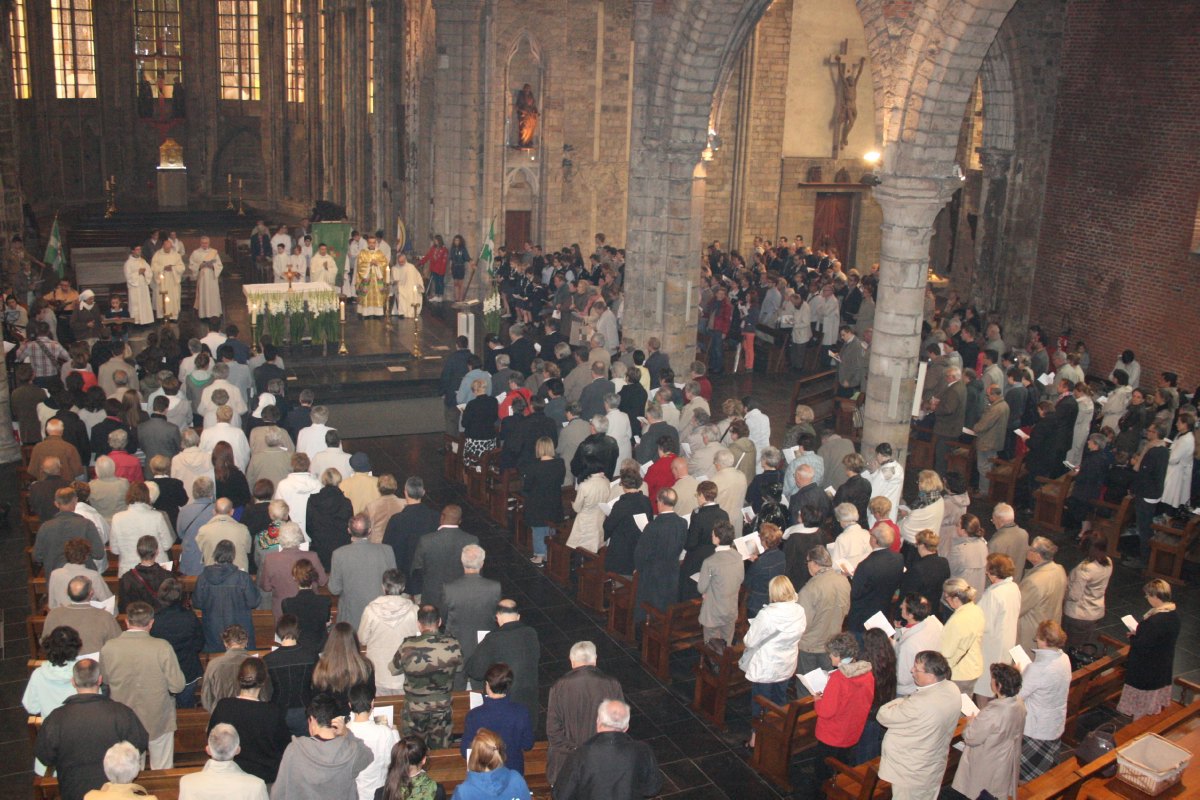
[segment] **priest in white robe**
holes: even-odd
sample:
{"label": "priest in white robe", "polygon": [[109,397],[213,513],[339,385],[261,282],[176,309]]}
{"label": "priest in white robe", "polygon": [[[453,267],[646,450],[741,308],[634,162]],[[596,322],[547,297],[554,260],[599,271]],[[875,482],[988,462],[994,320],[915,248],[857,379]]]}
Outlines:
{"label": "priest in white robe", "polygon": [[174,251],[170,241],[166,240],[160,250],[155,253],[151,263],[153,278],[158,288],[160,316],[164,319],[173,320],[177,319],[180,311],[181,282],[185,269],[183,262],[178,253]]}
{"label": "priest in white robe", "polygon": [[337,286],[337,265],[333,257],[329,254],[327,245],[321,244],[312,259],[310,266],[310,282],[322,282],[333,288]]}
{"label": "priest in white robe", "polygon": [[348,244],[343,280],[342,295],[349,297],[355,297],[357,290],[357,266],[359,254],[366,244],[357,230],[353,230]]}
{"label": "priest in white robe", "polygon": [[271,237],[272,253],[277,253],[279,245],[283,244],[285,254],[290,253],[293,245],[293,240],[286,225],[281,225],[275,235]]}
{"label": "priest in white robe", "polygon": [[218,280],[223,268],[222,261],[218,251],[210,246],[210,238],[204,235],[200,242],[200,247],[192,253],[189,259],[189,277],[196,281],[196,296],[195,305],[201,318],[206,319],[222,316],[223,311]]}
{"label": "priest in white robe", "polygon": [[398,300],[392,311],[393,316],[406,317],[418,315],[422,308],[424,293],[424,283],[420,272],[415,265],[408,262],[404,254],[400,253],[397,258],[397,262],[392,268],[392,293]]}
{"label": "priest in white robe", "polygon": [[127,285],[128,301],[128,309],[132,323],[136,325],[151,325],[154,321],[154,309],[151,301],[150,286],[153,279],[151,267],[142,256],[142,249],[140,245],[132,248],[131,252],[124,265],[123,269]]}

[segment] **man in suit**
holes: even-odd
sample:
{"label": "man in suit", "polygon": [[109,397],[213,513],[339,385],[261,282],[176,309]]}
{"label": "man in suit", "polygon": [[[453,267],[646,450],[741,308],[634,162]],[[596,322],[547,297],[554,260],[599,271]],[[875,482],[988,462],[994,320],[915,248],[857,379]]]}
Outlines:
{"label": "man in suit", "polygon": [[645,408],[644,415],[648,424],[642,432],[641,437],[634,450],[634,457],[642,464],[656,459],[658,451],[658,442],[660,437],[666,436],[673,442],[669,452],[678,453],[680,444],[678,431],[672,426],[664,421],[661,406],[656,402],[649,402]]}
{"label": "man in suit", "polygon": [[852,397],[860,388],[866,376],[867,368],[867,352],[863,342],[857,339],[851,326],[842,324],[839,333],[842,345],[837,354],[837,377],[838,383],[837,396],[842,397]]}
{"label": "man in suit", "polygon": [[649,372],[649,381],[651,386],[658,386],[660,373],[665,369],[670,369],[669,357],[661,351],[661,344],[658,338],[650,337],[647,341],[647,348],[649,352],[646,359],[645,367]]}
{"label": "man in suit", "polygon": [[800,510],[806,505],[812,506],[819,512],[819,519],[804,520],[805,524],[812,526],[819,526],[829,522],[832,518],[833,507],[828,494],[820,489],[819,485],[815,481],[815,473],[813,467],[809,464],[800,464],[793,472],[798,490],[791,497],[789,501],[789,511],[791,524],[798,524],[800,520]]}
{"label": "man in suit", "polygon": [[887,619],[892,618],[891,601],[897,590],[904,572],[904,561],[902,556],[890,549],[894,534],[890,526],[878,525],[871,530],[872,552],[859,563],[852,576],[850,609],[846,621],[846,628],[861,642],[864,631],[863,624],[876,613],[882,611]]}
{"label": "man in suit", "polygon": [[628,733],[630,709],[622,700],[607,698],[599,706],[596,717],[595,734],[578,748],[565,764],[554,787],[554,796],[559,800],[588,800],[599,797],[615,800],[633,800],[657,794],[662,787],[662,776],[652,749],[647,743],[632,739]]}
{"label": "man in suit", "polygon": [[581,391],[579,401],[582,414],[585,418],[591,418],[597,415],[603,416],[605,412],[604,397],[615,392],[614,384],[608,378],[608,367],[601,361],[593,361],[590,368],[592,379]]}
{"label": "man in suit", "polygon": [[595,711],[603,700],[609,699],[624,700],[621,682],[598,669],[596,647],[591,641],[581,641],[573,644],[569,655],[571,670],[555,682],[549,692],[546,722],[546,735],[548,742],[546,777],[551,786],[556,784],[558,776],[569,757],[595,734]]}
{"label": "man in suit", "polygon": [[1028,391],[1022,381],[1022,372],[1021,368],[1014,366],[1009,368],[1006,374],[1006,383],[1004,389],[1004,399],[1009,409],[1009,420],[1006,433],[1004,451],[1005,457],[1011,457],[1014,448],[1015,438],[1015,430],[1021,427],[1027,400]]}
{"label": "man in suit", "polygon": [[883,739],[879,776],[892,784],[894,798],[933,798],[937,796],[946,768],[950,743],[961,715],[961,696],[958,688],[950,679],[951,669],[945,658],[938,651],[926,650],[917,654],[912,669],[913,679],[918,688],[912,695],[898,698],[880,707],[876,720],[887,729]]}
{"label": "man in suit", "polygon": [[[165,417],[170,404],[170,399],[166,394],[161,394],[153,400],[153,412],[149,419],[138,425],[136,441],[145,454],[145,462],[148,466],[150,461],[155,455],[163,455],[169,459],[174,457],[181,449],[181,434],[179,429]],[[147,476],[151,475],[147,465]]]}
{"label": "man in suit", "polygon": [[513,682],[508,695],[512,700],[525,706],[529,711],[531,721],[539,718],[538,687],[538,667],[540,659],[540,644],[536,629],[520,620],[520,611],[515,600],[503,599],[494,607],[496,626],[478,645],[465,666],[466,676],[477,685],[481,685],[491,664],[502,663],[508,664],[513,673]]}
{"label": "man in suit", "polygon": [[634,567],[638,577],[637,593],[634,611],[634,622],[639,633],[646,614],[642,606],[645,602],[662,611],[677,600],[679,575],[679,559],[682,552],[688,529],[687,522],[674,511],[678,497],[674,488],[664,488],[657,493],[658,513],[644,528],[634,550]]}
{"label": "man in suit", "polygon": [[[709,479],[698,484],[695,495],[699,504],[691,514],[685,544],[686,555],[679,566],[679,603],[701,597],[696,581],[690,579],[690,576],[698,572],[704,561],[716,550],[712,540],[713,531],[719,522],[729,522],[727,513],[716,503],[717,493],[716,484]],[[676,492],[681,491],[676,483]]]}
{"label": "man in suit", "polygon": [[[556,453],[568,467],[572,462],[580,446],[591,434],[590,424],[581,416],[581,410],[578,402],[569,402],[565,408],[567,423],[560,433],[556,447]],[[564,486],[573,485],[574,477],[569,467],[565,473]]]}
{"label": "man in suit", "polygon": [[41,564],[47,577],[66,563],[65,544],[72,539],[85,538],[91,546],[90,558],[93,563],[106,567],[107,563],[104,544],[94,523],[75,512],[78,500],[75,490],[69,484],[54,493],[55,515],[41,525],[37,532],[33,547],[32,558],[35,563]]}
{"label": "man in suit", "polygon": [[347,526],[352,542],[336,549],[333,553],[328,585],[330,592],[339,597],[338,622],[347,622],[357,630],[363,609],[381,593],[383,573],[395,567],[395,558],[391,546],[369,542],[370,518],[365,513],[354,515]]}
{"label": "man in suit", "polygon": [[[496,608],[501,598],[501,587],[499,582],[485,578],[480,574],[486,558],[485,550],[477,545],[468,545],[460,551],[464,576],[445,584],[443,591],[446,632],[458,640],[465,660],[469,661],[479,642],[478,632],[493,630]],[[456,690],[465,688],[466,676],[461,671],[456,678]]]}
{"label": "man in suit", "polygon": [[744,565],[740,554],[732,546],[734,535],[733,525],[726,521],[720,521],[714,527],[712,533],[713,553],[704,560],[698,573],[697,588],[703,598],[698,620],[703,629],[703,638],[706,643],[718,637],[728,643],[732,643],[735,623],[738,615],[738,594],[744,578]]}
{"label": "man in suit", "polygon": [[961,380],[961,370],[957,367],[947,367],[944,372],[945,386],[931,402],[931,408],[935,418],[933,432],[935,439],[935,469],[941,474],[946,473],[946,461],[950,447],[960,439],[964,423],[966,408],[966,386]]}
{"label": "man in suit", "polygon": [[113,614],[104,609],[91,606],[90,601],[95,597],[91,580],[84,576],[77,576],[68,583],[68,604],[51,609],[47,614],[43,628],[45,633],[50,633],[57,627],[66,626],[74,629],[80,636],[82,644],[80,650],[81,654],[98,653],[107,642],[120,636],[122,631]]}
{"label": "man in suit", "polygon": [[55,516],[59,510],[56,504],[56,497],[59,490],[72,487],[72,480],[61,476],[62,468],[62,462],[56,457],[48,457],[42,461],[42,469],[44,477],[35,481],[30,487],[28,500],[31,510],[38,516],[40,521],[45,524]]}
{"label": "man in suit", "polygon": [[1018,620],[1018,642],[1032,658],[1034,653],[1037,628],[1044,620],[1052,620],[1057,623],[1061,622],[1063,605],[1068,583],[1067,574],[1062,566],[1053,561],[1058,548],[1047,538],[1038,536],[1030,543],[1027,558],[1031,566],[1020,582],[1021,610]]}
{"label": "man in suit", "polygon": [[1069,379],[1060,379],[1057,384],[1058,396],[1055,406],[1053,417],[1054,443],[1054,464],[1050,477],[1057,477],[1066,471],[1066,466],[1062,463],[1071,447],[1076,420],[1079,412],[1078,402],[1073,393],[1073,385]]}
{"label": "man in suit", "polygon": [[444,606],[444,585],[461,577],[464,573],[461,560],[463,548],[469,545],[479,545],[477,536],[462,531],[459,527],[462,517],[462,508],[451,503],[442,509],[439,528],[421,537],[417,545],[412,564],[412,572],[420,572],[421,603],[436,606],[440,611]]}
{"label": "man in suit", "polygon": [[979,476],[978,486],[981,494],[988,494],[990,483],[986,473],[992,468],[991,460],[1003,449],[1009,425],[1009,408],[1003,397],[1001,386],[993,384],[986,387],[987,407],[974,427],[976,438],[975,446]]}
{"label": "man in suit", "polygon": [[524,376],[529,376],[532,371],[532,362],[538,355],[537,351],[532,340],[525,336],[525,327],[520,324],[514,324],[509,327],[510,341],[507,351],[512,369],[519,372]]}
{"label": "man in suit", "polygon": [[412,570],[412,562],[421,537],[438,529],[440,516],[437,510],[424,503],[425,491],[423,480],[420,476],[411,476],[405,483],[403,492],[406,505],[403,509],[391,516],[387,523],[383,537],[383,543],[391,547],[395,553],[396,567],[405,575],[409,594],[415,595],[420,593],[421,589],[420,585],[414,585],[409,575]]}
{"label": "man in suit", "polygon": [[76,692],[44,719],[35,744],[35,755],[38,761],[55,770],[60,784],[60,796],[66,800],[79,800],[90,791],[99,789],[107,782],[103,766],[105,754],[111,746],[123,741],[128,742],[143,753],[148,747],[150,741],[146,730],[133,709],[101,693],[102,680],[99,663],[91,658],[82,658],[72,666],[71,683]]}
{"label": "man in suit", "polygon": [[174,761],[174,732],[176,728],[175,702],[172,695],[181,693],[186,683],[173,648],[168,641],[149,636],[154,619],[154,611],[147,603],[136,602],[129,605],[126,611],[128,630],[102,647],[100,653],[100,662],[108,683],[112,699],[132,708],[147,731],[150,769],[171,769]]}
{"label": "man in suit", "polygon": [[1029,533],[1015,524],[1015,512],[1011,505],[1001,502],[993,508],[992,520],[997,529],[987,544],[989,553],[1003,553],[1011,558],[1014,566],[1013,581],[1019,584],[1024,574],[1027,552],[1029,545]]}

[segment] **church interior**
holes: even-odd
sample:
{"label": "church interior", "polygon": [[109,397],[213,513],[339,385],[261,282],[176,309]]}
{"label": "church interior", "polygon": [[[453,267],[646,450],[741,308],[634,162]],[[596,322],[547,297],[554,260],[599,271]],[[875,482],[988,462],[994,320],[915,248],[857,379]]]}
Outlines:
{"label": "church interior", "polygon": [[[52,569],[34,556],[51,517],[33,506],[49,419],[85,420],[80,479],[95,487],[97,456],[114,449],[92,433],[103,419],[129,432],[135,484],[157,485],[150,454],[133,437],[165,394],[212,396],[187,382],[201,340],[213,362],[251,363],[240,411],[247,443],[267,405],[321,407],[344,452],[369,459],[368,475],[423,479],[426,508],[457,507],[488,555],[484,569],[541,639],[526,780],[533,798],[622,796],[602,789],[565,791],[546,775],[551,687],[574,668],[570,646],[588,639],[629,703],[628,736],[648,744],[660,776],[632,798],[973,797],[962,786],[1025,798],[1132,796],[1128,787],[1077,756],[1093,730],[1111,723],[1118,747],[1152,732],[1186,749],[1200,747],[1200,593],[1200,448],[1195,448],[1200,342],[1200,4],[1172,0],[409,0],[0,0],[0,171],[6,369],[0,375],[1,574],[0,797],[70,798],[68,782],[30,769],[47,714],[21,701],[45,658]],[[535,490],[509,450],[517,439],[513,395],[544,421],[554,401],[569,410],[593,376],[608,384],[622,407],[600,398],[599,417],[626,417],[620,460],[639,452],[647,405],[675,405],[674,450],[648,450],[650,463],[743,439],[752,414],[769,421],[727,521],[741,534],[783,528],[776,574],[794,575],[786,541],[801,512],[758,497],[763,470],[778,469],[775,501],[800,488],[792,472],[831,437],[847,439],[873,489],[861,505],[864,539],[887,517],[864,511],[889,454],[904,468],[897,491],[905,574],[925,555],[902,521],[928,502],[927,472],[947,501],[941,555],[961,578],[951,494],[992,539],[1001,505],[1063,565],[1067,623],[1088,565],[1107,563],[1084,655],[1071,650],[1071,682],[1053,751],[1035,775],[1010,788],[959,783],[970,748],[941,747],[933,788],[905,787],[873,705],[874,751],[830,750],[807,686],[792,678],[774,706],[746,674],[750,560],[735,631],[714,648],[700,599],[668,604],[642,623],[636,571],[614,568],[609,523],[595,546],[578,544],[589,472],[566,453],[563,504],[544,544],[527,517]],[[1164,705],[1133,715],[1123,691],[1140,655],[1121,617],[1145,614],[1148,581],[1161,581],[1179,609],[1177,640],[1151,656],[1171,665]],[[172,769],[146,767],[135,781],[159,798],[182,797],[179,779],[205,765],[209,711],[178,704]],[[815,481],[831,498],[813,540],[839,552],[841,460]],[[455,745],[430,751],[428,771],[451,795],[473,775]],[[491,438],[468,428],[478,369],[498,398]],[[280,612],[266,592],[252,614],[261,651],[275,638]],[[189,540],[170,517],[173,569],[189,601],[201,576],[180,571]],[[1102,475],[1085,498],[1092,438],[1110,470],[1131,475],[1117,492]],[[109,568],[91,571],[119,596],[117,522],[106,514]],[[132,404],[105,386],[108,357],[128,362]],[[203,444],[221,403],[184,420]],[[974,427],[1006,405],[995,447]],[[966,384],[967,418],[946,416],[957,380]],[[880,612],[903,628],[901,582]],[[279,364],[275,396],[257,381],[261,364]],[[1200,790],[1200,765],[1181,770],[1182,795]],[[266,502],[251,479],[237,519]],[[462,736],[466,693],[455,691],[454,737]],[[674,368],[663,400],[652,355]],[[724,472],[711,456],[679,481]],[[1137,482],[1164,453],[1156,491]],[[604,471],[618,500],[623,471],[615,459]],[[552,437],[595,417],[576,408]],[[865,590],[850,570],[850,617]],[[660,510],[645,463],[640,488]],[[793,597],[810,579],[802,552]],[[929,597],[945,623],[955,604]]]}

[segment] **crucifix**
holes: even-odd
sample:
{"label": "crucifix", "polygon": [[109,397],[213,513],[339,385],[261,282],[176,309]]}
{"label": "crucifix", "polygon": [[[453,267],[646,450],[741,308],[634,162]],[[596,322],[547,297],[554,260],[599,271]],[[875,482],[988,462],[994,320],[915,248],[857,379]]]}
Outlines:
{"label": "crucifix", "polygon": [[834,77],[835,84],[834,131],[833,158],[839,158],[842,150],[848,146],[848,138],[857,118],[857,89],[865,64],[865,57],[860,57],[856,66],[851,66],[842,59],[848,53],[848,40],[843,39],[840,45],[839,52],[831,57],[829,62],[836,70]]}

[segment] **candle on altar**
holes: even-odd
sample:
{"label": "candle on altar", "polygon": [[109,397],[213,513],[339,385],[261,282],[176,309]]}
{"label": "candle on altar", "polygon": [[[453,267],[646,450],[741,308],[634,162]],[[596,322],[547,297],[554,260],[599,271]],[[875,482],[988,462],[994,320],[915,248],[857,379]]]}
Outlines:
{"label": "candle on altar", "polygon": [[238,183],[238,185],[239,191],[243,189],[243,178],[239,178]]}
{"label": "candle on altar", "polygon": [[346,320],[346,304],[344,300],[339,302],[339,321],[344,323]]}
{"label": "candle on altar", "polygon": [[228,172],[227,177],[227,181],[230,187],[232,186],[232,174]]}

